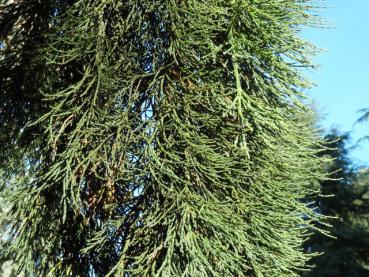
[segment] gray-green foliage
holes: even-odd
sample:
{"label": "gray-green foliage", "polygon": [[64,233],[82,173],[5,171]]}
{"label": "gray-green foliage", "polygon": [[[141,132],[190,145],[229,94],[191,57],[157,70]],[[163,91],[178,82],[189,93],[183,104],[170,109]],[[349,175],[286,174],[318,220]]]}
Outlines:
{"label": "gray-green foliage", "polygon": [[23,276],[18,274],[17,273],[17,268],[13,263],[11,255],[7,255],[2,251],[1,250],[4,245],[6,245],[6,227],[7,221],[4,217],[6,214],[6,209],[3,205],[3,199],[0,199],[0,220],[2,224],[0,226],[0,276],[5,277],[10,277]]}
{"label": "gray-green foliage", "polygon": [[[315,17],[310,15],[314,4],[308,0],[185,0],[181,1],[165,0],[144,1],[92,0],[67,1],[25,0],[2,6],[0,14],[0,25],[5,46],[1,53],[0,70],[1,116],[0,120],[2,149],[5,153],[1,168],[3,176],[2,194],[11,208],[7,216],[11,223],[7,226],[9,241],[6,251],[14,254],[15,262],[28,274],[34,272],[41,276],[85,276],[92,272],[98,275],[127,273],[131,276],[297,276],[310,256],[303,253],[301,244],[306,238],[310,221],[319,216],[301,200],[313,192],[308,185],[317,177],[322,161],[315,156],[320,147],[314,129],[300,118],[311,110],[303,105],[301,90],[311,86],[299,69],[312,67],[308,57],[316,50],[299,36],[299,26],[317,24]],[[17,72],[24,73],[19,80]]]}

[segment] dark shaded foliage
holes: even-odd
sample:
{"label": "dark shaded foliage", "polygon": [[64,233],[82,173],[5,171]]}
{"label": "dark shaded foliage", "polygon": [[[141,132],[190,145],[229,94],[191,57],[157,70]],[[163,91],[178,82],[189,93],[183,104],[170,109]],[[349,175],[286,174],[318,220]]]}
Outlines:
{"label": "dark shaded foliage", "polygon": [[317,233],[305,244],[309,251],[325,252],[320,256],[316,257],[310,262],[316,266],[307,276],[340,276],[344,277],[359,276],[368,276],[369,272],[369,256],[368,252],[369,246],[369,171],[366,169],[357,169],[353,167],[352,162],[349,157],[349,149],[346,147],[349,140],[349,134],[340,134],[334,130],[327,137],[329,149],[323,153],[333,159],[327,170],[332,173],[331,179],[320,182],[322,192],[332,197],[323,197],[318,200],[319,210],[322,214],[337,217],[329,221],[332,225],[331,234],[335,239],[327,237]]}

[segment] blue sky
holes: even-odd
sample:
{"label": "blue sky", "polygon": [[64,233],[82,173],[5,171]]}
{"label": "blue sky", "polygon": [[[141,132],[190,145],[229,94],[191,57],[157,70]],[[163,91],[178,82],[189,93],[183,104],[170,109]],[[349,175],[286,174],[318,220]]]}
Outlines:
{"label": "blue sky", "polygon": [[[323,118],[320,125],[327,129],[331,127],[336,127],[343,132],[352,131],[352,146],[364,135],[369,135],[369,122],[366,124],[354,124],[359,116],[358,110],[369,107],[369,18],[368,14],[369,8],[369,0],[327,0],[325,4],[327,8],[321,15],[333,21],[333,27],[326,29],[319,29],[309,30],[303,33],[304,37],[325,50],[325,52],[319,55],[314,61],[320,65],[317,71],[314,71],[310,76],[317,86],[308,93],[315,101]],[[364,142],[350,152],[354,161],[369,164],[369,142]]]}

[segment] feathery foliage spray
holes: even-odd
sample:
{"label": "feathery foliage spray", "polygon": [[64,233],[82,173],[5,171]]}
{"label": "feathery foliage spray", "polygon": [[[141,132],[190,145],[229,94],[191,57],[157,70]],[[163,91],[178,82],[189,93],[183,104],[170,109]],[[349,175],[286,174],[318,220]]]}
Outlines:
{"label": "feathery foliage spray", "polygon": [[299,119],[311,110],[303,104],[301,91],[311,85],[301,74],[300,69],[313,67],[308,58],[316,49],[299,37],[299,26],[317,24],[310,12],[314,7],[310,0],[154,0],[148,1],[126,0],[21,0],[12,2],[1,0],[0,25],[2,44],[0,55],[0,95],[1,195],[8,205],[5,252],[12,254],[21,271],[40,276],[205,276],[297,276],[309,258],[301,249],[311,221],[317,219],[317,214],[302,201],[311,191],[308,186],[313,178],[318,178],[322,160],[315,156],[320,146],[311,124]]}

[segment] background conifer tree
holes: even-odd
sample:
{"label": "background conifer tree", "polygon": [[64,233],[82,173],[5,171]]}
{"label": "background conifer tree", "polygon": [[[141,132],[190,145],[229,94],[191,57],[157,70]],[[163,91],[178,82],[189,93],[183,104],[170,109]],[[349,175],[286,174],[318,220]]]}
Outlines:
{"label": "background conifer tree", "polygon": [[104,276],[118,274],[129,276],[297,276],[311,256],[303,252],[302,245],[312,221],[319,217],[301,200],[313,192],[309,187],[312,179],[318,178],[322,161],[316,154],[320,146],[313,127],[299,118],[312,111],[303,104],[300,91],[312,85],[301,74],[300,69],[312,67],[308,57],[316,50],[313,46],[300,38],[299,31],[302,25],[318,24],[312,15],[313,3],[307,0],[210,0],[158,1],[78,0],[24,0],[12,2],[1,1],[0,24],[2,43],[0,67],[0,104],[2,196],[8,206],[5,254],[11,254],[22,272],[44,276]]}
{"label": "background conifer tree", "polygon": [[318,232],[309,239],[306,244],[306,248],[311,252],[322,252],[323,254],[312,259],[311,263],[316,267],[305,276],[320,276],[325,277],[348,276],[367,276],[369,273],[369,257],[367,249],[369,248],[369,176],[368,169],[358,169],[354,167],[349,156],[349,149],[347,145],[349,140],[349,134],[341,134],[336,130],[332,130],[327,136],[327,149],[320,153],[333,159],[326,170],[331,173],[330,178],[320,182],[322,193],[331,196],[318,198],[318,212],[328,216],[333,216],[329,223],[332,225],[331,234],[335,239],[323,235]]}

